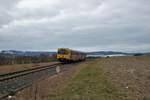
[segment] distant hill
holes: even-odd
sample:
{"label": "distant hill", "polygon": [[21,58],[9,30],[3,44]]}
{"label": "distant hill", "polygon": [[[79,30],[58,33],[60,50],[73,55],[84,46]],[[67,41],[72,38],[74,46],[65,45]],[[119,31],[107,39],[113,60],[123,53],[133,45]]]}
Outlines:
{"label": "distant hill", "polygon": [[95,52],[87,52],[87,54],[94,55],[107,55],[120,54],[129,54],[127,53],[121,52],[109,51],[99,51]]}
{"label": "distant hill", "polygon": [[8,54],[18,56],[36,56],[45,55],[50,56],[54,54],[56,54],[56,52],[51,52],[37,51],[23,51],[9,50],[4,50],[0,52],[2,54]]}
{"label": "distant hill", "polygon": [[[38,51],[24,51],[10,50],[4,50],[0,52],[0,55],[8,55],[23,56],[37,56],[44,55],[51,56],[55,54],[56,54],[56,52],[52,52]],[[127,53],[123,52],[111,51],[97,51],[95,52],[86,52],[88,56],[89,55],[98,56],[103,55],[101,56],[106,56],[109,55],[107,56],[112,55],[144,55],[142,54],[146,55],[150,55],[150,53]]]}
{"label": "distant hill", "polygon": [[111,56],[125,56],[130,55],[133,56],[131,55],[135,56],[148,55],[150,55],[150,52],[144,53],[137,53],[139,52],[135,53],[127,53],[123,52],[109,51],[97,51],[95,52],[87,52],[87,56],[91,57],[95,57],[104,56],[102,57]]}

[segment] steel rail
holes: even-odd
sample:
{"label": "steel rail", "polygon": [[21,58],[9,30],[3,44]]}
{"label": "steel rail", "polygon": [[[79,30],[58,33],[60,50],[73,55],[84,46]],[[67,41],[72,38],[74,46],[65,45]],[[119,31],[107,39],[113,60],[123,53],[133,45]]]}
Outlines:
{"label": "steel rail", "polygon": [[13,78],[15,78],[19,76],[24,75],[28,73],[36,72],[36,71],[44,69],[51,67],[55,65],[59,65],[62,63],[59,63],[55,64],[44,66],[39,67],[35,68],[28,69],[14,72],[7,73],[5,74],[1,74],[0,77],[0,82]]}
{"label": "steel rail", "polygon": [[[3,85],[7,87],[8,84],[10,86],[9,82],[12,81],[12,84],[17,84],[17,85],[20,83],[15,81],[19,81],[16,79],[19,79],[20,82],[20,80],[24,82],[21,83],[21,87],[19,84],[19,87],[16,88],[15,86],[15,89],[13,91],[9,91],[9,90],[5,93],[0,96],[0,100],[2,100],[7,97],[12,93],[10,92],[16,92],[23,89],[28,86],[32,84],[33,83],[32,78],[33,77],[34,77],[34,73],[35,75],[37,74],[41,75],[40,72],[43,73],[44,71],[54,74],[56,73],[56,70],[55,70],[57,66],[61,65],[61,63],[55,63],[57,64],[53,64],[48,66],[43,66],[35,68],[23,70],[9,73],[1,75],[0,76],[0,85],[1,83],[0,87],[2,88]],[[27,76],[29,75],[33,75],[33,76]],[[21,77],[22,79],[22,80],[20,79]],[[35,78],[34,82],[36,80]],[[4,83],[7,82],[7,84]],[[24,80],[25,79],[27,80]]]}

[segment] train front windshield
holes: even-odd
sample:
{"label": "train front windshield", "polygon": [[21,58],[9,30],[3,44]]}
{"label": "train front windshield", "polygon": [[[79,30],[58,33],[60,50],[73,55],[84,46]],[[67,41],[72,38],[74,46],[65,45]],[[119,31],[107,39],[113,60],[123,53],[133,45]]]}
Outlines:
{"label": "train front windshield", "polygon": [[63,50],[58,50],[58,54],[68,54],[68,51],[66,50],[61,49]]}

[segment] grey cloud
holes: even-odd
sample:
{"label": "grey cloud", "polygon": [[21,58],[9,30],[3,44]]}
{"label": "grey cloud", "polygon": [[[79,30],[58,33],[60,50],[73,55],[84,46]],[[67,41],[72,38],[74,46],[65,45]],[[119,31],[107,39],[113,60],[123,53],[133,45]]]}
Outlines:
{"label": "grey cloud", "polygon": [[[7,0],[6,4],[5,2],[1,8],[4,8],[0,12],[6,12],[0,19],[1,26],[0,31],[0,49],[8,49],[31,50],[47,50],[54,49],[60,47],[69,47],[77,49],[88,50],[103,50],[110,50],[133,51],[142,51],[144,52],[149,51],[150,47],[150,32],[149,28],[150,20],[149,21],[150,13],[149,0],[143,0],[145,1],[137,0],[117,0],[115,3],[114,0],[79,0],[81,1],[73,0],[57,0],[55,2],[48,0],[44,0],[39,4],[34,7],[27,5],[24,2],[31,3],[27,1],[34,1],[33,4],[37,1],[35,0],[26,0],[18,1],[14,3]],[[22,6],[20,2],[23,2]],[[5,5],[8,3],[10,5]]]}
{"label": "grey cloud", "polygon": [[0,3],[0,27],[5,24],[7,24],[11,21],[13,20],[13,16],[11,14],[11,10],[13,9],[16,4],[18,0],[1,0]]}

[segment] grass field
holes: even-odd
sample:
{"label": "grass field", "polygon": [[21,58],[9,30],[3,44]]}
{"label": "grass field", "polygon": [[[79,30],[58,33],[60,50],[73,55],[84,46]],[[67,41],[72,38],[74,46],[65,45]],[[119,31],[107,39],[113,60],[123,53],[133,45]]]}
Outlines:
{"label": "grass field", "polygon": [[84,62],[74,64],[70,64],[64,65],[62,66],[66,66],[67,70],[61,73],[45,79],[40,81],[16,95],[14,100],[150,100],[150,56],[128,56],[124,57],[118,57],[102,58],[87,60]]}
{"label": "grass field", "polygon": [[107,76],[107,73],[103,73],[105,72],[96,64],[98,62],[96,61],[90,61],[90,63],[89,63],[85,66],[81,69],[79,73],[71,79],[71,81],[68,85],[62,92],[61,94],[58,94],[54,97],[50,97],[50,100],[56,99],[57,100],[90,100],[124,100],[126,96],[125,94],[121,93],[121,91],[117,90],[111,83]]}

